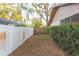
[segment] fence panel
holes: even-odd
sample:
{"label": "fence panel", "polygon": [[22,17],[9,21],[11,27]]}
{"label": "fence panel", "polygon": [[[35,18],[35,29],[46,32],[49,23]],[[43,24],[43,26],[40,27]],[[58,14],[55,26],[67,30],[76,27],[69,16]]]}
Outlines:
{"label": "fence panel", "polygon": [[35,28],[34,30],[34,34],[38,34],[36,35],[41,34],[48,34],[46,30],[46,28]]}
{"label": "fence panel", "polygon": [[23,44],[23,42],[27,40],[27,39],[33,35],[33,28],[31,27],[15,27],[3,25],[0,25],[0,48],[3,47],[1,51],[0,49],[0,55],[8,55],[22,44]]}

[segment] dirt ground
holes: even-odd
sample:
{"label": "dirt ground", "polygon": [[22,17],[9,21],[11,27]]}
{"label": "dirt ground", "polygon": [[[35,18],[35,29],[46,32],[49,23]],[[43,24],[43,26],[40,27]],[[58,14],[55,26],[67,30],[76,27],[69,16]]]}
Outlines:
{"label": "dirt ground", "polygon": [[10,54],[10,56],[64,56],[64,53],[59,47],[52,39],[49,35],[33,35],[32,37],[27,40],[27,41],[22,44],[24,45],[22,45]]}

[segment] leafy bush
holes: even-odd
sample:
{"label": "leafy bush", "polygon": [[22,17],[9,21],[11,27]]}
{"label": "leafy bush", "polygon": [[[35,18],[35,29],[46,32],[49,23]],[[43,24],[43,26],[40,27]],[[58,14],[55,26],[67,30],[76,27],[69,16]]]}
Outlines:
{"label": "leafy bush", "polygon": [[46,31],[49,35],[51,31],[51,27],[47,27],[46,30]]}
{"label": "leafy bush", "polygon": [[67,25],[55,26],[50,29],[51,32],[50,33],[53,38],[53,40],[54,40],[60,45],[63,50],[67,52],[71,55],[79,55],[79,24],[71,25],[73,24],[65,24]]}
{"label": "leafy bush", "polygon": [[19,27],[29,27],[25,24],[11,24],[11,25]]}
{"label": "leafy bush", "polygon": [[32,18],[32,23],[34,28],[39,28],[44,26],[43,21],[42,20],[38,18],[34,18],[33,20]]}

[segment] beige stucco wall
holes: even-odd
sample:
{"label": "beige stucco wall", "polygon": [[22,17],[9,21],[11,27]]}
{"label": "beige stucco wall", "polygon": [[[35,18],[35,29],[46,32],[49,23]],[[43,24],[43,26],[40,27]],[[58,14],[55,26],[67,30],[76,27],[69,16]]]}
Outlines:
{"label": "beige stucco wall", "polygon": [[[71,5],[60,7],[56,13],[51,25],[52,25],[58,21],[58,20],[62,20],[66,18],[75,14],[79,13],[79,4],[71,4]],[[59,21],[59,23],[60,23],[60,22]]]}

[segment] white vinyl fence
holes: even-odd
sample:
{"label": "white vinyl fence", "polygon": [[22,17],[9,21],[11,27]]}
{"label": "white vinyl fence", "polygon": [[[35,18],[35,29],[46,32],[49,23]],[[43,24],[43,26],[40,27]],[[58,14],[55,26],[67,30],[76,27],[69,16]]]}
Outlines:
{"label": "white vinyl fence", "polygon": [[17,48],[25,42],[23,41],[25,41],[33,35],[33,30],[35,30],[31,27],[15,27],[4,25],[0,25],[0,56],[10,55],[9,54],[11,53]]}

